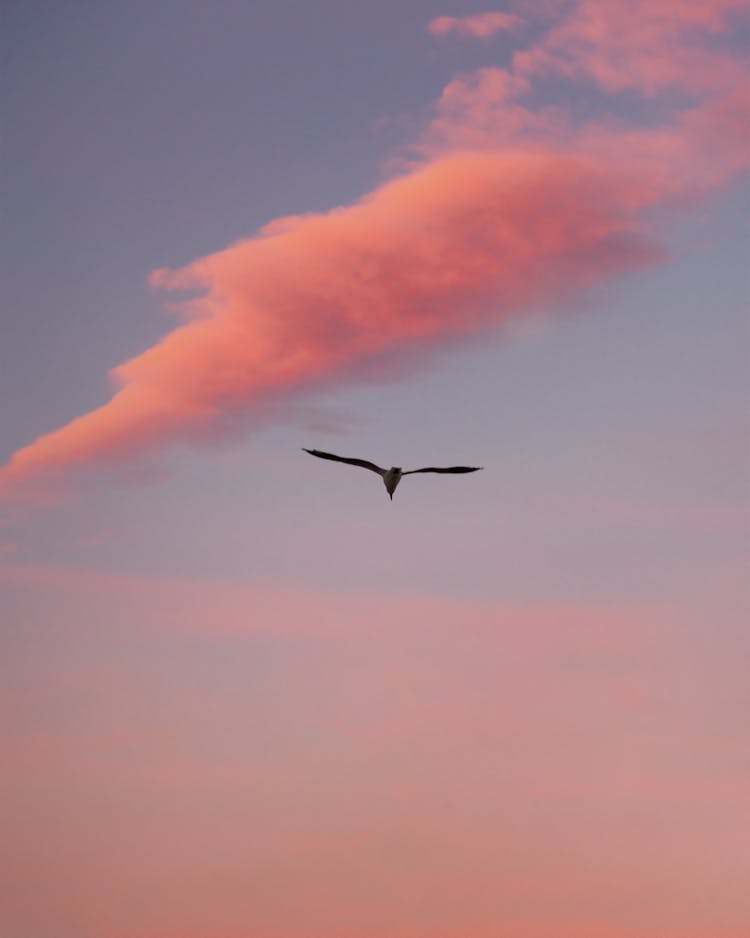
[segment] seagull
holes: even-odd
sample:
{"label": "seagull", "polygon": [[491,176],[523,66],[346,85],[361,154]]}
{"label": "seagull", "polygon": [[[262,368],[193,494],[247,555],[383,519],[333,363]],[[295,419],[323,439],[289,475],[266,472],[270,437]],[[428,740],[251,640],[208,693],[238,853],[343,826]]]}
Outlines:
{"label": "seagull", "polygon": [[466,473],[478,471],[484,467],[455,466],[451,467],[427,467],[413,470],[403,471],[401,467],[392,467],[386,470],[367,460],[340,456],[314,449],[303,448],[304,451],[316,457],[340,462],[368,469],[378,474],[382,477],[387,491],[392,501],[394,492],[402,477],[409,474],[422,473]]}

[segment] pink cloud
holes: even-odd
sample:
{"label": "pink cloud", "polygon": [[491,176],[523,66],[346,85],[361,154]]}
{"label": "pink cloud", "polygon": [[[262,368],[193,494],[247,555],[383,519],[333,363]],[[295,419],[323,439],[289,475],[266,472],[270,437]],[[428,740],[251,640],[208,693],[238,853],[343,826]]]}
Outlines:
{"label": "pink cloud", "polygon": [[[46,482],[77,467],[156,452],[179,441],[201,442],[272,415],[279,402],[333,384],[350,384],[394,373],[397,364],[483,332],[544,307],[562,311],[584,291],[652,263],[663,256],[650,237],[648,211],[722,183],[747,164],[745,62],[707,41],[728,28],[740,5],[736,0],[714,0],[698,7],[683,0],[602,3],[582,0],[563,10],[543,37],[516,55],[511,69],[485,67],[452,79],[438,98],[432,120],[416,146],[417,163],[351,205],[320,214],[279,218],[256,234],[176,270],[156,270],[150,279],[155,288],[188,294],[180,305],[185,321],[150,349],[112,370],[116,391],[109,402],[18,450],[0,473],[0,487],[10,494],[29,482]],[[642,127],[600,117],[583,124],[564,108],[530,108],[528,101],[539,75],[588,80],[610,94],[633,88],[645,97],[677,88],[686,98],[657,124]]]}
{"label": "pink cloud", "polygon": [[523,75],[555,72],[572,77],[585,76],[594,80],[606,91],[613,92],[634,88],[652,96],[668,88],[697,91],[725,91],[747,81],[747,67],[744,60],[706,42],[707,37],[727,32],[735,16],[748,10],[746,0],[709,0],[700,4],[690,0],[610,0],[578,0],[538,44],[514,55],[514,66]]}
{"label": "pink cloud", "polygon": [[109,403],[18,451],[4,471],[5,481],[27,479],[97,460],[114,458],[185,439],[195,439],[238,414],[264,408],[280,395],[338,380],[351,382],[356,370],[402,349],[469,336],[527,310],[600,283],[615,274],[653,262],[658,255],[639,232],[635,218],[641,200],[626,171],[587,159],[524,150],[495,153],[456,152],[436,159],[406,176],[388,182],[355,205],[325,214],[283,219],[259,234],[175,271],[156,271],[153,284],[171,290],[201,290],[200,309],[190,300],[185,308],[192,318],[147,351],[113,370],[119,389]]}
{"label": "pink cloud", "polygon": [[522,21],[518,16],[502,12],[493,12],[489,11],[463,17],[441,16],[430,21],[428,28],[433,35],[440,36],[455,34],[466,37],[481,39],[487,39],[500,32],[510,31],[516,28]]}

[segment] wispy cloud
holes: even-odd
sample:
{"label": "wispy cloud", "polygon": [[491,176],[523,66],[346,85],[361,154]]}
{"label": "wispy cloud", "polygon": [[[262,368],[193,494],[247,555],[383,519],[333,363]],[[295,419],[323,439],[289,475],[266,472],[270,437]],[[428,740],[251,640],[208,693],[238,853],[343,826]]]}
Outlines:
{"label": "wispy cloud", "polygon": [[516,15],[503,12],[488,11],[462,17],[446,16],[440,16],[430,21],[428,28],[433,35],[440,36],[454,34],[466,37],[481,39],[487,39],[500,32],[506,32],[512,30],[521,24],[522,20]]}
{"label": "wispy cloud", "polygon": [[[687,0],[582,2],[567,6],[535,43],[517,51],[510,68],[483,68],[455,77],[442,92],[406,170],[351,205],[325,213],[277,219],[255,235],[175,270],[156,270],[150,279],[155,289],[182,292],[185,322],[149,349],[112,371],[117,391],[108,403],[18,450],[0,475],[5,492],[65,474],[75,467],[157,451],[177,441],[201,442],[275,413],[279,401],[331,384],[351,384],[385,374],[406,356],[421,355],[544,307],[563,309],[583,291],[658,261],[664,255],[650,232],[649,215],[653,208],[722,183],[747,163],[745,62],[724,40],[741,5],[737,0],[714,0],[699,7]],[[635,91],[647,116],[629,124],[602,111],[583,118],[570,109],[529,105],[539,79],[554,74],[559,80],[586,81],[602,97]],[[487,23],[505,21],[507,14],[487,14]]]}

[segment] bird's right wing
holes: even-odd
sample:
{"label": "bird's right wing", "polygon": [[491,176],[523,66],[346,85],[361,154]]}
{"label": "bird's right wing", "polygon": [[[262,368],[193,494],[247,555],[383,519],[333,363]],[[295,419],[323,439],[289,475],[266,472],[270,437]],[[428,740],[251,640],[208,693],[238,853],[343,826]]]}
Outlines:
{"label": "bird's right wing", "polygon": [[410,470],[402,473],[404,475],[408,474],[432,472],[433,473],[466,473],[478,471],[484,467],[453,466],[455,467],[427,467],[414,470]]}
{"label": "bird's right wing", "polygon": [[336,461],[368,469],[378,474],[383,477],[386,471],[370,461],[355,458],[343,457],[322,451],[303,448],[304,451],[319,458]]}

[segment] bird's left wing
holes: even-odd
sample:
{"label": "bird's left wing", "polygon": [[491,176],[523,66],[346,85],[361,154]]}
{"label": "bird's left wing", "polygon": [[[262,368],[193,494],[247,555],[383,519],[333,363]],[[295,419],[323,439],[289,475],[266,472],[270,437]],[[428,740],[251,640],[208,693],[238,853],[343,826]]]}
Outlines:
{"label": "bird's left wing", "polygon": [[410,470],[402,473],[404,475],[418,473],[425,473],[429,472],[436,473],[466,473],[478,471],[484,467],[453,466],[455,467],[427,467],[414,470]]}
{"label": "bird's left wing", "polygon": [[384,475],[385,470],[370,461],[355,458],[343,457],[322,451],[303,448],[303,451],[320,458],[332,460],[368,469],[382,476]]}

